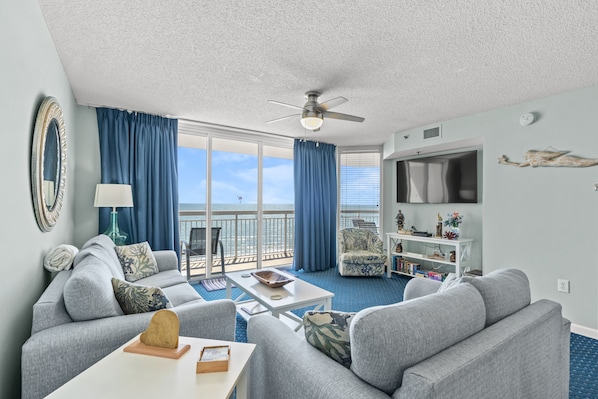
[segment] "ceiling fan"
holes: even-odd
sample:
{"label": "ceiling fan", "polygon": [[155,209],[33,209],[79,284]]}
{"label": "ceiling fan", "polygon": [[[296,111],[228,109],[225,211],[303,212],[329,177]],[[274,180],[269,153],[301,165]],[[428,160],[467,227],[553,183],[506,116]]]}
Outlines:
{"label": "ceiling fan", "polygon": [[322,103],[318,103],[319,92],[313,91],[309,91],[304,94],[307,101],[303,107],[293,105],[273,100],[268,100],[268,102],[303,111],[302,112],[268,121],[265,123],[272,123],[284,120],[298,116],[302,116],[300,120],[303,127],[309,130],[318,131],[323,123],[323,119],[327,118],[343,120],[355,122],[363,122],[365,118],[334,112],[328,110],[349,101],[343,97],[335,98]]}

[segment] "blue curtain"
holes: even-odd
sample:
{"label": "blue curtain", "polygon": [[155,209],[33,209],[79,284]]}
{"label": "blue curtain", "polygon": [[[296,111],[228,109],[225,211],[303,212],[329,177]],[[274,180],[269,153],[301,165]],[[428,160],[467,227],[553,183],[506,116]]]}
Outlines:
{"label": "blue curtain", "polygon": [[[157,116],[103,108],[97,108],[97,114],[100,142],[101,172],[101,183],[110,184],[130,184],[132,189],[134,208],[119,208],[119,227],[129,234],[130,243],[148,241],[153,250],[175,250],[180,256],[178,218],[179,214],[177,160],[178,148],[178,121]],[[108,227],[111,209],[100,207],[99,232],[104,232]]]}
{"label": "blue curtain", "polygon": [[336,149],[334,145],[304,141],[296,139],[294,143],[294,174],[295,196],[295,240],[293,269],[308,272],[326,270],[336,266],[336,225],[337,203]]}

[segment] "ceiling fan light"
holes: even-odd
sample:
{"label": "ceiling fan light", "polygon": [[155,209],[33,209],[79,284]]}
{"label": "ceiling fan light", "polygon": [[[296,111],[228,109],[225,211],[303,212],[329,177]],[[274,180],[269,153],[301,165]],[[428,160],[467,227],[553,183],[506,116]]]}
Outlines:
{"label": "ceiling fan light", "polygon": [[315,130],[321,127],[323,121],[321,113],[308,111],[309,112],[304,112],[301,119],[301,123],[303,127],[309,130]]}

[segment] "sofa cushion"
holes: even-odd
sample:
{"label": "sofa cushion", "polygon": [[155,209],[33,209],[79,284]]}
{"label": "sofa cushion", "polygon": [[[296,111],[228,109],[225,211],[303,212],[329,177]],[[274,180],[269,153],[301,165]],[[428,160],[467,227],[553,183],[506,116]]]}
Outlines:
{"label": "sofa cushion", "polygon": [[107,236],[102,234],[90,238],[83,246],[75,259],[75,266],[83,259],[88,256],[94,256],[104,262],[108,266],[114,277],[124,279],[124,274],[119,260],[114,249],[116,244]]}
{"label": "sofa cushion", "polygon": [[418,298],[392,305],[368,308],[358,312],[351,324],[350,334],[352,363],[350,368],[359,378],[390,395],[401,386],[404,370],[482,330],[486,319],[484,302],[479,292],[470,284],[464,283],[447,291]]}
{"label": "sofa cushion", "polygon": [[111,281],[115,296],[125,314],[143,313],[165,309],[172,306],[163,291],[157,287],[151,287],[134,284],[114,278]]}
{"label": "sofa cushion", "polygon": [[116,246],[115,250],[121,265],[124,272],[125,280],[129,282],[133,282],[145,277],[150,276],[159,272],[159,270],[151,249],[148,242],[139,243],[123,246]]}
{"label": "sofa cushion", "polygon": [[531,301],[531,296],[528,279],[525,273],[516,269],[499,269],[481,277],[463,276],[460,281],[471,283],[480,293],[484,301],[486,310],[486,326],[489,326],[529,305]]}
{"label": "sofa cushion", "polygon": [[349,331],[351,322],[356,313],[352,312],[324,311],[307,311],[303,317],[303,323],[306,340],[312,345],[331,358],[348,368],[351,363],[351,355]]}
{"label": "sofa cushion", "polygon": [[183,283],[188,284],[186,279],[182,276],[180,271],[176,270],[168,270],[137,280],[136,283],[138,284],[148,286],[153,286],[163,288]]}
{"label": "sofa cushion", "polygon": [[112,276],[110,271],[104,263],[97,261],[95,257],[87,257],[76,266],[64,287],[64,302],[68,313],[74,321],[82,321],[122,315],[124,314],[114,295],[111,283]]}
{"label": "sofa cushion", "polygon": [[183,283],[162,288],[163,291],[169,299],[173,306],[175,307],[195,301],[204,301],[202,297],[199,294],[191,285],[186,282]]}

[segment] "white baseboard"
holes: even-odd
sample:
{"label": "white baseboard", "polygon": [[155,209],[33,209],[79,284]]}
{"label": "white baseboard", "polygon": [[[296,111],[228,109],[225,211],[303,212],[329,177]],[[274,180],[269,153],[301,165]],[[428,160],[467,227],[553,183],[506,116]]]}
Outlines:
{"label": "white baseboard", "polygon": [[598,339],[598,330],[582,326],[581,325],[571,324],[571,332],[577,334],[584,336],[589,338]]}

